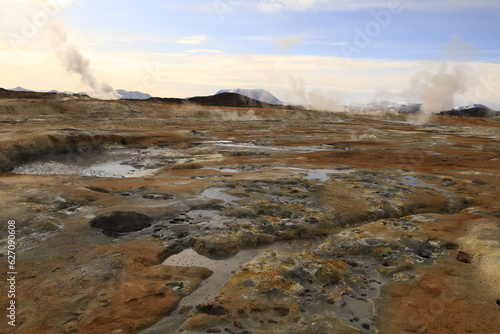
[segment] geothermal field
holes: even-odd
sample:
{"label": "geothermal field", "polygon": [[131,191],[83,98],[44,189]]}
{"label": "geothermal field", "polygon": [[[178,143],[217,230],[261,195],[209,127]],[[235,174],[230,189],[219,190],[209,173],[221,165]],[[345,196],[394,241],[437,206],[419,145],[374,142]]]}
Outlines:
{"label": "geothermal field", "polygon": [[[1,235],[2,291],[15,291],[13,327],[2,320],[0,332],[29,334],[56,333],[170,334],[221,333],[245,334],[402,333],[499,333],[500,311],[500,117],[469,117],[434,114],[425,125],[411,125],[408,114],[394,112],[338,113],[268,105],[230,93],[189,101],[163,99],[102,101],[59,94],[2,92],[0,103],[0,163]],[[13,307],[2,297],[2,311]]]}

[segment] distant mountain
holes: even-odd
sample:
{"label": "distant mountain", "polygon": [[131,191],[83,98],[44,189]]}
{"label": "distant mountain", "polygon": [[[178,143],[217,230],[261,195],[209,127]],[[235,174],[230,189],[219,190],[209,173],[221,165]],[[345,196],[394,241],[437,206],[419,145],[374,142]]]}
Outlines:
{"label": "distant mountain", "polygon": [[451,109],[451,110],[456,111],[460,111],[465,109],[480,108],[489,108],[485,105],[481,104],[469,104],[471,105],[463,106],[456,106]]}
{"label": "distant mountain", "polygon": [[368,104],[364,107],[364,111],[391,111],[407,113],[415,112],[419,112],[421,108],[422,104],[420,103],[408,103],[404,102],[386,101],[382,101],[380,102],[373,102]]}
{"label": "distant mountain", "polygon": [[283,105],[283,102],[277,98],[268,91],[263,89],[245,89],[235,88],[233,89],[224,89],[220,90],[215,94],[228,93],[233,93],[245,96],[254,100],[260,101],[268,104],[275,105]]}
{"label": "distant mountain", "polygon": [[413,103],[390,101],[382,101],[378,102],[372,102],[367,104],[363,104],[351,105],[344,106],[344,110],[348,112],[363,112],[384,111],[388,111],[404,113],[413,113],[420,112],[422,104],[420,103]]}
{"label": "distant mountain", "polygon": [[[423,104],[421,103],[413,103],[389,101],[383,101],[379,102],[372,102],[365,105],[361,104],[355,105],[344,106],[344,110],[348,112],[359,112],[382,111],[390,111],[402,113],[416,113],[420,112]],[[449,110],[440,112],[441,115],[463,116],[468,117],[490,117],[499,116],[500,113],[482,104],[470,104],[472,105],[456,106]]]}
{"label": "distant mountain", "polygon": [[42,90],[44,91],[39,91],[37,92],[46,93],[62,94],[67,95],[86,95],[88,94],[84,92],[76,93],[68,91],[64,91],[52,90],[48,91]]}
{"label": "distant mountain", "polygon": [[27,89],[26,89],[22,87],[14,87],[16,88],[8,89],[9,91],[24,92],[34,92],[34,91]]}
{"label": "distant mountain", "polygon": [[62,94],[69,95],[88,95],[84,92],[76,93],[68,91],[48,90],[32,90],[26,89],[22,87],[15,87],[17,88],[9,89],[9,91],[20,92],[40,93]]}
{"label": "distant mountain", "polygon": [[453,116],[472,117],[493,117],[500,116],[500,111],[496,111],[486,106],[478,104],[474,104],[469,106],[452,108],[452,110],[444,111],[439,114],[444,115]]}
{"label": "distant mountain", "polygon": [[201,105],[208,106],[237,107],[253,107],[257,108],[268,107],[273,106],[269,104],[237,93],[220,93],[211,96],[207,96],[193,97],[185,100],[194,103]]}
{"label": "distant mountain", "polygon": [[[128,91],[120,89],[115,91],[124,99],[132,99],[143,100],[151,98],[151,95],[137,91]],[[43,93],[63,94],[70,95],[88,95],[84,92],[76,93],[68,91],[48,90],[43,90],[35,91],[23,88],[24,87],[15,87],[17,88],[9,89],[10,91],[19,92],[27,92],[34,93],[32,92]]]}
{"label": "distant mountain", "polygon": [[145,100],[151,98],[152,96],[148,94],[137,91],[128,91],[120,89],[115,91],[123,98],[121,99],[126,99]]}
{"label": "distant mountain", "polygon": [[278,106],[274,106],[267,103],[263,102],[235,93],[219,93],[219,94],[207,96],[200,96],[182,99],[178,98],[167,98],[153,97],[147,100],[147,101],[163,103],[180,104],[188,104],[193,103],[199,105],[206,106],[229,107],[258,108],[269,107],[273,107],[278,108]]}

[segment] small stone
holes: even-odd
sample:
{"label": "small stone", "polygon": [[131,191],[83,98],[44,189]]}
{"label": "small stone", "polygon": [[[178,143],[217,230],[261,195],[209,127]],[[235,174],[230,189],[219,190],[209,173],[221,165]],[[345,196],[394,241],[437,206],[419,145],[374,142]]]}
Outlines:
{"label": "small stone", "polygon": [[456,259],[461,262],[466,263],[471,263],[472,259],[472,255],[469,254],[462,251],[458,251],[460,252],[458,253]]}
{"label": "small stone", "polygon": [[[235,320],[233,323],[234,326],[238,328],[242,328],[242,324],[241,324],[240,320]],[[498,304],[498,301],[497,302]]]}
{"label": "small stone", "polygon": [[180,314],[187,314],[194,308],[191,306],[183,306],[183,308],[182,306],[178,312]]}

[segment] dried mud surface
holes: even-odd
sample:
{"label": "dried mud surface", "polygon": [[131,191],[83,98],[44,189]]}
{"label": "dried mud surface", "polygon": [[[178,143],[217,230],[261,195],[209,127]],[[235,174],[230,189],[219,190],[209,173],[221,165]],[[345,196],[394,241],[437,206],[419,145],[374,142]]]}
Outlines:
{"label": "dried mud surface", "polygon": [[[17,314],[15,330],[2,321],[1,333],[184,333],[497,333],[500,315],[500,122],[497,117],[487,119],[437,116],[424,126],[410,126],[400,114],[351,115],[299,110],[227,108],[171,105],[158,102],[116,102],[0,99],[0,137],[1,261],[6,267],[7,221],[16,220],[17,262]],[[138,173],[122,175],[79,172],[79,166],[88,166],[101,156],[134,169]],[[197,261],[162,264],[168,257],[186,252]],[[8,289],[2,269],[2,292]]]}

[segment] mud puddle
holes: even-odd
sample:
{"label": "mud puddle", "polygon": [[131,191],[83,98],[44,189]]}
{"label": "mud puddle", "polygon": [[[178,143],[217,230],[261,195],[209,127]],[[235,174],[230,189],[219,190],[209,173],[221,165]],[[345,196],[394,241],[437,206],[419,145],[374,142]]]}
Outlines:
{"label": "mud puddle", "polygon": [[243,199],[243,198],[230,195],[224,192],[224,191],[228,189],[224,188],[208,188],[201,193],[202,195],[211,199],[221,200],[226,201],[235,201]]}
{"label": "mud puddle", "polygon": [[15,168],[11,173],[26,175],[69,175],[91,177],[112,178],[135,177],[142,177],[152,175],[162,167],[168,164],[165,155],[158,155],[160,151],[164,153],[168,151],[158,149],[154,151],[150,149],[142,150],[137,150],[121,148],[112,149],[93,152],[86,154],[53,155],[40,160],[21,165]]}
{"label": "mud puddle", "polygon": [[310,180],[328,181],[330,179],[330,175],[334,175],[349,174],[356,172],[358,170],[352,169],[308,169],[292,167],[277,167],[274,169],[282,169],[292,171],[297,173],[305,179]]}
{"label": "mud puddle", "polygon": [[103,162],[89,165],[89,166],[85,167],[52,160],[50,161],[41,161],[29,163],[18,167],[13,170],[13,174],[30,175],[68,175],[92,177],[113,178],[130,177],[134,175],[134,173],[139,171],[139,170],[129,165],[124,164],[123,160]]}
{"label": "mud puddle", "polygon": [[[176,333],[185,321],[188,320],[197,305],[208,302],[218,295],[220,290],[231,277],[233,271],[242,265],[248,262],[259,252],[266,249],[270,249],[280,251],[300,253],[309,248],[304,247],[305,240],[296,240],[292,241],[283,241],[261,246],[254,248],[242,250],[230,258],[219,260],[214,260],[199,254],[192,249],[187,249],[177,254],[170,257],[162,263],[165,265],[176,266],[195,266],[208,268],[214,272],[211,276],[202,283],[199,288],[189,295],[182,299],[176,310],[171,314],[165,317],[154,325],[138,333],[141,334],[153,334]],[[317,246],[321,241],[315,241],[311,247]]]}

